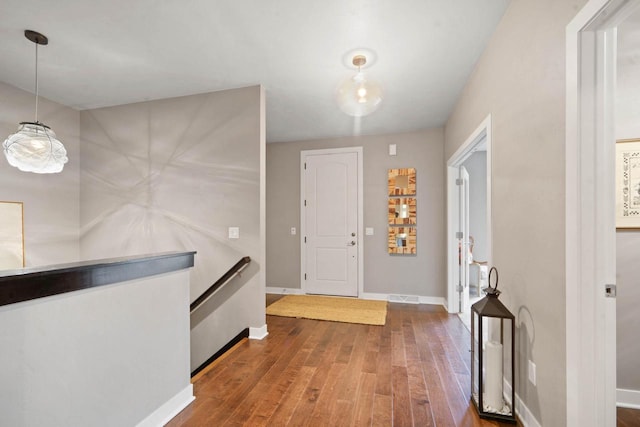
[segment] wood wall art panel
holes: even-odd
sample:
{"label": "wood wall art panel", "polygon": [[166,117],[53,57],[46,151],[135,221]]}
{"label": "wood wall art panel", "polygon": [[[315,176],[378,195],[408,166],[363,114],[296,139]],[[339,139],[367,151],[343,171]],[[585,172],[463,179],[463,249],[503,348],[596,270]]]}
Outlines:
{"label": "wood wall art panel", "polygon": [[415,168],[402,168],[400,169],[389,169],[388,174],[388,182],[389,196],[403,196],[416,195],[416,172]]}
{"label": "wood wall art panel", "polygon": [[416,198],[389,198],[388,217],[388,225],[416,225],[417,211],[416,204],[417,206]]}
{"label": "wood wall art panel", "polygon": [[388,251],[391,254],[417,254],[417,235],[415,227],[389,227]]}

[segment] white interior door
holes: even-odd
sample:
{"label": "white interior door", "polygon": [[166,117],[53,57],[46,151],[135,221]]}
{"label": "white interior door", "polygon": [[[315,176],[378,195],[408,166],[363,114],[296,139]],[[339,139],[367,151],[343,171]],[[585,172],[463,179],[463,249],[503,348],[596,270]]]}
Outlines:
{"label": "white interior door", "polygon": [[359,259],[358,212],[358,154],[353,152],[307,155],[304,159],[304,190],[303,213],[305,220],[303,241],[305,257],[303,260],[304,288],[305,293],[346,296],[358,296],[358,263]]}
{"label": "white interior door", "polygon": [[464,166],[459,166],[459,206],[460,210],[459,215],[459,232],[458,236],[459,260],[459,286],[461,306],[460,312],[465,312],[469,310],[469,273],[470,253],[469,222],[469,176],[468,172]]}

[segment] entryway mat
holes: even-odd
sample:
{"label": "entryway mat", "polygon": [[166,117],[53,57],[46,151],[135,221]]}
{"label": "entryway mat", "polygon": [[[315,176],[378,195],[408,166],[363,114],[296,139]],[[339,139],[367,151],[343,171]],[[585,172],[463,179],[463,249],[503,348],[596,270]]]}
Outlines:
{"label": "entryway mat", "polygon": [[372,325],[384,325],[386,321],[387,301],[367,300],[342,297],[333,297],[309,295],[287,295],[267,307],[265,314],[286,317],[292,317]]}

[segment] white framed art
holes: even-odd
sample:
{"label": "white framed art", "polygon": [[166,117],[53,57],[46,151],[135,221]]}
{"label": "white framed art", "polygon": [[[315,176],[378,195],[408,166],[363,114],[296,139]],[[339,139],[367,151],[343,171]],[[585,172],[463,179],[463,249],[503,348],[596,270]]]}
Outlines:
{"label": "white framed art", "polygon": [[615,191],[616,199],[616,229],[640,229],[640,139],[623,139],[616,142],[616,187]]}

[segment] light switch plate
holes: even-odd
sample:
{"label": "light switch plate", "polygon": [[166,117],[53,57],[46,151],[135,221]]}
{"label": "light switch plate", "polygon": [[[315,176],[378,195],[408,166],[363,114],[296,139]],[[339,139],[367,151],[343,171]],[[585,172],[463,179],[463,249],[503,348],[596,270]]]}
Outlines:
{"label": "light switch plate", "polygon": [[396,144],[389,144],[389,155],[391,156],[395,156],[397,153],[397,148]]}
{"label": "light switch plate", "polygon": [[371,227],[366,227],[365,231],[365,235],[374,235],[374,229]]}
{"label": "light switch plate", "polygon": [[295,227],[291,227],[290,232],[291,235],[296,235],[297,232]]}
{"label": "light switch plate", "polygon": [[229,227],[228,230],[228,238],[231,239],[239,239],[239,227]]}

